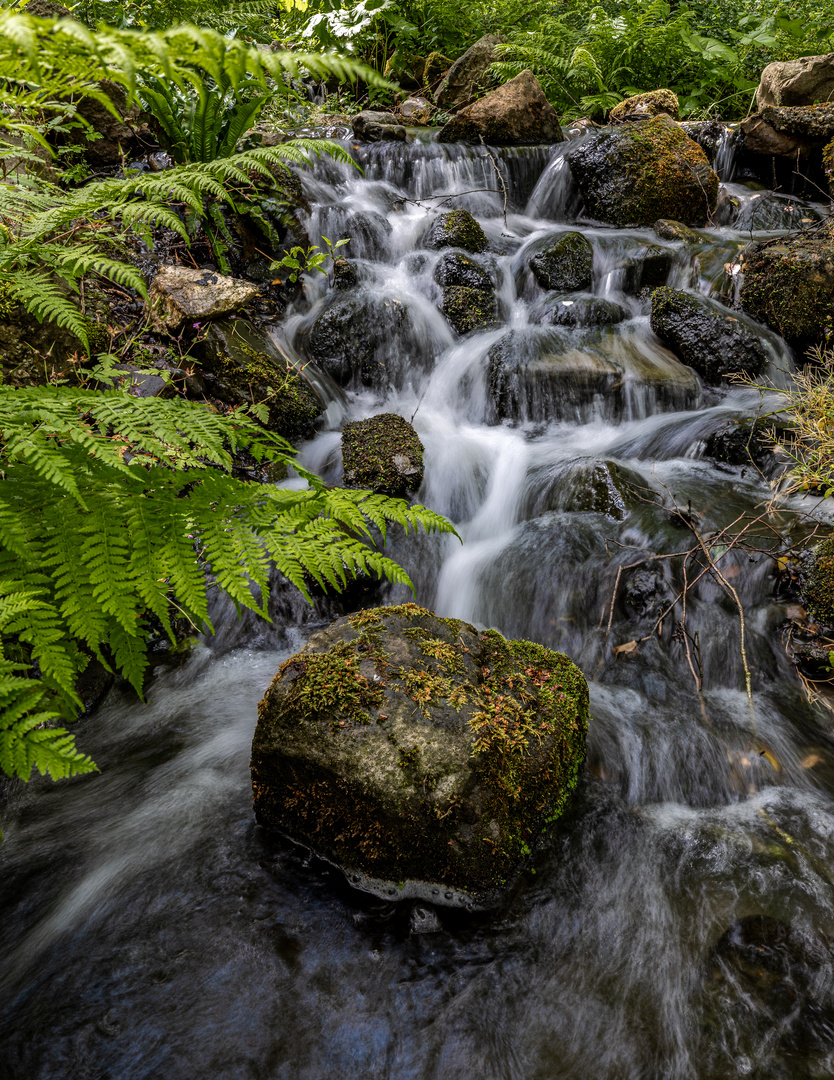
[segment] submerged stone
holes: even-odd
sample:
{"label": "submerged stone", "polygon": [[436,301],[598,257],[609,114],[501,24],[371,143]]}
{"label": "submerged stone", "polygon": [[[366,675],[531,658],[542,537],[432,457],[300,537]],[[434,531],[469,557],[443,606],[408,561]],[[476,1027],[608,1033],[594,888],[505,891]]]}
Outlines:
{"label": "submerged stone", "polygon": [[681,242],[687,244],[703,243],[703,239],[697,232],[680,222],[667,219],[660,219],[654,223],[653,227],[656,234],[662,239]]}
{"label": "submerged stone", "polygon": [[716,203],[718,192],[718,179],[701,147],[684,133],[667,115],[662,114],[653,118],[610,128],[568,150],[566,156],[590,216],[618,227],[633,225],[650,225],[661,218],[669,218],[697,226],[705,225]]}
{"label": "submerged stone", "polygon": [[342,452],[345,486],[398,496],[417,490],[423,479],[423,446],[415,430],[409,422],[395,414],[387,413],[377,415],[365,420],[345,424],[342,436]]}
{"label": "submerged stone", "polygon": [[738,372],[753,376],[760,374],[767,367],[768,357],[761,341],[742,325],[731,312],[711,303],[699,294],[663,287],[652,292],[651,328],[660,339],[685,363],[696,370],[707,382],[714,383],[725,377]]}
{"label": "submerged stone", "polygon": [[529,263],[530,269],[539,285],[545,289],[570,292],[589,288],[592,282],[593,270],[593,248],[587,239],[577,232],[570,232],[562,234],[546,247],[532,256]]}
{"label": "submerged stone", "polygon": [[508,639],[407,603],[399,607],[370,609],[342,619],[312,637],[303,650],[283,665],[262,701],[251,754],[255,813],[261,825],[286,835],[338,865],[355,886],[387,897],[424,899],[434,903],[483,908],[498,903],[543,835],[564,814],[584,760],[589,695],[583,675],[567,657],[536,644]]}
{"label": "submerged stone", "polygon": [[433,220],[423,239],[423,246],[431,250],[437,250],[448,247],[458,248],[476,255],[487,248],[488,241],[483,229],[469,211],[460,209],[441,214]]}

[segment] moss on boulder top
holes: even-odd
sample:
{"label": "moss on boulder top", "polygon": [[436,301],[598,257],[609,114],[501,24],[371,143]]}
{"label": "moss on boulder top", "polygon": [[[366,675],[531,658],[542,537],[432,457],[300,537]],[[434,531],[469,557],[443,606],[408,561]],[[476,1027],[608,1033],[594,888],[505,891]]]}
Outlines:
{"label": "moss on boulder top", "polygon": [[745,254],[743,265],[744,276],[740,294],[741,307],[758,320],[773,328],[792,345],[800,347],[822,341],[834,326],[834,231],[829,227],[756,246]]}
{"label": "moss on boulder top", "polygon": [[767,354],[759,338],[743,326],[732,312],[708,300],[700,295],[661,286],[653,291],[651,297],[651,326],[656,335],[686,364],[696,370],[707,382],[716,383],[722,378],[739,372],[754,376],[760,374],[767,365]]}
{"label": "moss on boulder top", "polygon": [[672,91],[667,89],[659,89],[626,98],[611,110],[608,117],[609,121],[615,123],[645,119],[664,113],[674,120],[678,120],[680,116],[678,96]]}
{"label": "moss on boulder top", "polygon": [[416,432],[410,423],[396,414],[387,413],[377,415],[365,420],[346,424],[342,436],[342,452],[344,471],[344,482],[346,486],[399,496],[418,489],[423,479],[423,447]]}
{"label": "moss on boulder top", "polygon": [[457,248],[475,254],[482,252],[488,245],[488,240],[482,228],[469,211],[460,209],[441,214],[433,220],[423,240],[423,246],[433,251],[448,247]]}
{"label": "moss on boulder top", "polygon": [[610,128],[571,148],[565,155],[581,192],[587,213],[596,219],[621,227],[632,225],[649,226],[662,217],[692,225],[704,226],[715,207],[718,194],[718,179],[701,147],[686,135],[679,126],[665,114],[652,118]]}
{"label": "moss on boulder top", "polygon": [[251,754],[255,814],[262,825],[285,834],[339,865],[356,886],[387,896],[419,896],[440,903],[487,907],[499,900],[542,835],[564,812],[584,761],[589,695],[583,675],[567,657],[534,643],[506,640],[494,631],[481,632],[463,621],[438,618],[426,609],[410,604],[362,611],[338,621],[312,637],[306,647],[283,665],[262,701]]}

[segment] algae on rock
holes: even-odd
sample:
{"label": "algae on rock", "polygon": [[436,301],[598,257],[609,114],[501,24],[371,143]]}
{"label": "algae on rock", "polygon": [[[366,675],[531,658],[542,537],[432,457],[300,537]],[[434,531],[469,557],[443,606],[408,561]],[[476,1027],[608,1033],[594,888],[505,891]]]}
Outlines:
{"label": "algae on rock", "polygon": [[364,611],[339,620],[311,638],[306,647],[284,664],[261,702],[252,751],[254,809],[261,824],[287,835],[340,866],[355,885],[385,896],[421,896],[439,903],[486,907],[499,901],[546,830],[564,813],[584,762],[589,690],[581,673],[567,657],[531,642],[508,641],[494,631],[481,632],[459,620],[441,618],[413,604]]}

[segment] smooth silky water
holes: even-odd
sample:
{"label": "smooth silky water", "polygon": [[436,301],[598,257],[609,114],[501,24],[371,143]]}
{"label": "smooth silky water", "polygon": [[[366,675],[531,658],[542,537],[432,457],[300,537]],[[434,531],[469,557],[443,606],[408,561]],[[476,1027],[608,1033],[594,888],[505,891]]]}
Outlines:
{"label": "smooth silky water", "polygon": [[[690,246],[658,239],[651,230],[612,230],[584,220],[560,147],[497,151],[508,207],[488,152],[426,142],[353,148],[364,173],[325,161],[306,180],[313,234],[350,238],[362,295],[403,305],[404,319],[382,329],[374,385],[332,394],[327,429],[301,451],[305,465],[340,480],[339,429],[345,421],[389,410],[413,420],[426,449],[426,479],[418,499],[455,520],[461,537],[394,539],[390,548],[412,575],[418,601],[437,611],[562,649],[581,665],[592,687],[587,769],[573,812],[499,912],[477,916],[373,899],[350,890],[336,870],[257,829],[251,813],[248,760],[258,701],[281,662],[339,607],[309,609],[276,583],[272,628],[217,610],[218,638],[197,647],[183,668],[158,672],[144,705],[116,690],[77,730],[79,742],[101,764],[101,775],[55,785],[41,780],[9,789],[2,816],[7,839],[0,853],[0,1075],[5,1080],[193,1080],[353,1080],[642,1080],[745,1077],[828,1078],[834,1074],[834,974],[827,942],[834,934],[834,754],[828,717],[805,704],[778,631],[785,618],[767,558],[734,553],[723,562],[745,604],[756,718],[745,697],[736,609],[706,578],[689,599],[688,627],[700,640],[705,692],[698,697],[671,619],[633,653],[615,658],[611,647],[645,636],[655,621],[619,600],[607,635],[608,606],[618,566],[691,545],[691,534],[650,502],[651,491],[689,507],[707,533],[764,504],[770,489],[756,470],[720,467],[702,454],[707,435],[727,419],[768,408],[754,389],[705,387],[653,338],[635,283],[650,244],[669,253],[668,283],[728,301],[733,288],[724,268],[753,236],[769,235],[820,209],[730,184],[723,222]],[[482,221],[492,247],[479,261],[494,275],[501,325],[457,339],[437,310],[436,253],[419,249],[430,218],[449,207],[467,207]],[[593,295],[622,305],[625,319],[605,329],[571,330],[539,324],[543,295],[525,268],[527,254],[544,236],[579,227],[595,247]],[[533,358],[517,424],[498,422],[487,384],[487,355],[507,334]],[[620,515],[576,510],[594,465],[613,462],[641,482],[646,500]],[[301,354],[311,322],[333,298],[320,278],[273,335]],[[770,377],[783,386],[792,360],[780,339],[752,323],[772,359]],[[659,599],[672,596],[669,563],[649,565]],[[382,591],[377,602],[409,598],[399,587]],[[725,175],[732,176],[732,154],[721,149]]]}

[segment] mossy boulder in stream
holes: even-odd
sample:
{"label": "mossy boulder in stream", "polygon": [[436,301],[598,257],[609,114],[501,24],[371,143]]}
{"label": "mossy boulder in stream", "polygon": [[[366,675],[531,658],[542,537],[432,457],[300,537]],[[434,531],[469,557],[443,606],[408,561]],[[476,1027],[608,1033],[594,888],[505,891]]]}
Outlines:
{"label": "mossy boulder in stream", "polygon": [[738,372],[753,376],[760,374],[767,365],[767,354],[759,339],[746,329],[730,311],[712,303],[700,295],[664,287],[652,291],[651,326],[653,331],[682,361],[697,371],[707,382],[716,383],[722,378]]}
{"label": "mossy boulder in stream", "polygon": [[458,334],[465,334],[471,331],[484,328],[496,323],[497,307],[495,293],[490,289],[471,288],[464,286],[449,286],[444,289],[441,311]]}
{"label": "mossy boulder in stream", "polygon": [[460,209],[441,214],[433,220],[423,239],[423,246],[432,250],[437,250],[448,247],[457,248],[476,254],[486,249],[488,241],[483,229],[469,211]]}
{"label": "mossy boulder in stream", "polygon": [[579,232],[569,232],[562,234],[532,256],[529,263],[530,269],[539,285],[544,289],[568,292],[588,289],[592,283],[593,267],[593,247]]}
{"label": "mossy boulder in stream", "polygon": [[423,480],[423,446],[413,426],[403,418],[395,414],[387,413],[377,415],[365,420],[345,424],[342,436],[342,454],[344,470],[344,482],[346,486],[399,496],[418,489]]}
{"label": "mossy boulder in stream", "polygon": [[834,230],[828,226],[787,238],[758,245],[744,255],[743,266],[744,277],[740,293],[740,305],[752,316],[776,330],[786,341],[798,348],[824,340],[834,326]]}
{"label": "mossy boulder in stream", "polygon": [[313,636],[303,650],[283,665],[261,702],[251,755],[255,813],[261,825],[291,837],[342,868],[354,886],[388,897],[422,897],[435,903],[474,907],[498,903],[542,836],[564,813],[584,762],[589,695],[583,675],[567,657],[534,643],[506,640],[494,630],[482,632],[459,620],[438,618],[425,608],[410,604],[366,610],[339,620]]}
{"label": "mossy boulder in stream", "polygon": [[815,547],[805,561],[800,573],[800,590],[804,601],[811,615],[826,627],[834,627],[834,537],[830,537]]}
{"label": "mossy boulder in stream", "polygon": [[571,148],[565,155],[583,198],[588,215],[618,227],[651,225],[661,217],[697,226],[705,225],[716,204],[718,193],[718,179],[701,147],[684,133],[679,126],[666,115],[661,114],[653,118],[610,128]]}

